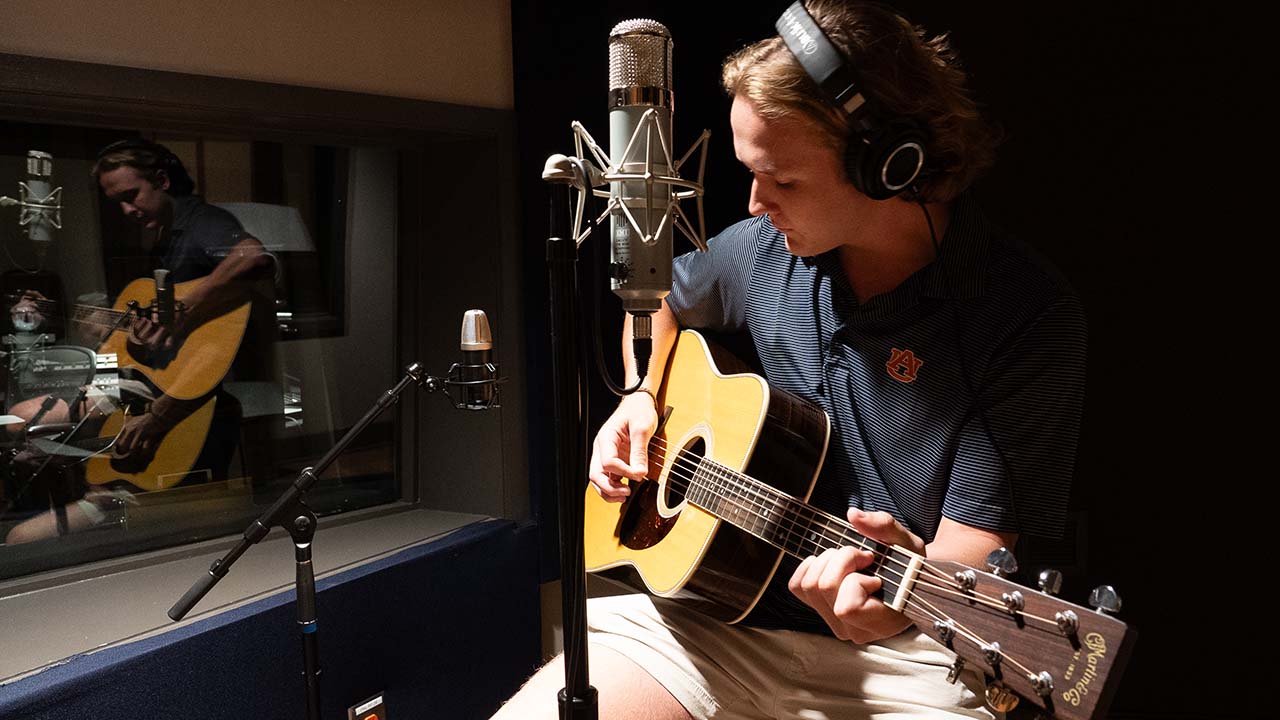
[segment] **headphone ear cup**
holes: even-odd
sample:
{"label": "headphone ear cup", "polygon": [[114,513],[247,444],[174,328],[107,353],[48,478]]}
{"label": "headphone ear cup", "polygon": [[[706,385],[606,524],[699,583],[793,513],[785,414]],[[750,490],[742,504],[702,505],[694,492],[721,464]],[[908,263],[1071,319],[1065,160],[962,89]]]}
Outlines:
{"label": "headphone ear cup", "polygon": [[846,149],[846,169],[854,185],[864,194],[873,199],[882,200],[891,198],[910,187],[924,167],[926,140],[924,133],[912,125],[897,124],[887,127],[865,142],[856,135],[851,137]]}

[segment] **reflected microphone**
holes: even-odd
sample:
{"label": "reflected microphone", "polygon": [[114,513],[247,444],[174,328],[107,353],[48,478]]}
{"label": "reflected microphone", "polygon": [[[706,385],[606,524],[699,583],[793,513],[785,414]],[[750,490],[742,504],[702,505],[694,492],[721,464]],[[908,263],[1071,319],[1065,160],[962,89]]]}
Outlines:
{"label": "reflected microphone", "polygon": [[497,367],[491,362],[493,342],[489,323],[484,311],[477,309],[465,311],[461,329],[461,340],[462,362],[454,366],[455,371],[450,373],[449,385],[459,390],[454,405],[461,409],[482,410],[497,406]]}
{"label": "reflected microphone", "polygon": [[33,242],[36,252],[42,256],[53,239],[53,230],[61,229],[62,187],[52,187],[53,158],[50,153],[34,150],[27,152],[27,179],[19,182],[19,199],[0,197],[0,205],[16,205],[20,207],[19,226],[25,230],[28,238]]}
{"label": "reflected microphone", "polygon": [[[671,147],[673,96],[671,90],[672,39],[667,27],[653,20],[635,19],[618,23],[609,34],[609,122],[610,164],[618,173],[657,176],[672,176],[667,148]],[[610,197],[614,207],[610,214],[611,288],[633,319],[633,345],[641,378],[646,374],[651,345],[651,317],[672,289],[672,224],[666,214],[671,199],[668,186],[639,179],[610,182]],[[643,119],[652,110],[650,122]]]}

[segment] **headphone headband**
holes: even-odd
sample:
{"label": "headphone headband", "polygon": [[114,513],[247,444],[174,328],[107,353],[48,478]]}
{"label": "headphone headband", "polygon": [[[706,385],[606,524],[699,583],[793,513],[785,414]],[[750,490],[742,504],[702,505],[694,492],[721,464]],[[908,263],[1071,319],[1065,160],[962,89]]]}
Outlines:
{"label": "headphone headband", "polygon": [[166,147],[141,137],[135,137],[116,141],[105,146],[98,151],[96,158],[100,160],[110,154],[128,150],[141,150],[153,153],[166,162],[175,155]]}
{"label": "headphone headband", "polygon": [[854,67],[829,39],[803,5],[802,0],[796,0],[779,16],[775,26],[788,49],[807,74],[817,85],[829,103],[844,112],[849,130],[845,155],[846,175],[859,191],[874,199],[887,199],[910,187],[920,174],[925,158],[926,135],[908,118],[883,122],[866,92]]}
{"label": "headphone headband", "polygon": [[776,21],[775,26],[791,53],[834,105],[843,109],[850,116],[865,104],[866,99],[855,71],[808,13],[800,0],[796,0]]}

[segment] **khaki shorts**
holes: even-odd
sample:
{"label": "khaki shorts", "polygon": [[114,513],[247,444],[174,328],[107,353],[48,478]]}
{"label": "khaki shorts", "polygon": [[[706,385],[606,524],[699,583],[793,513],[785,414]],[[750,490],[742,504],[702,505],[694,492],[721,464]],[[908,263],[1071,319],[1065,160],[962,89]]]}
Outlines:
{"label": "khaki shorts", "polygon": [[944,647],[913,629],[874,644],[860,646],[828,636],[793,631],[767,630],[722,623],[672,601],[638,594],[590,599],[588,608],[589,639],[623,654],[649,672],[697,719],[737,720],[744,719],[829,720],[875,718],[995,717],[981,701],[981,681],[973,671],[964,672],[961,683],[949,684],[945,678],[954,657]]}

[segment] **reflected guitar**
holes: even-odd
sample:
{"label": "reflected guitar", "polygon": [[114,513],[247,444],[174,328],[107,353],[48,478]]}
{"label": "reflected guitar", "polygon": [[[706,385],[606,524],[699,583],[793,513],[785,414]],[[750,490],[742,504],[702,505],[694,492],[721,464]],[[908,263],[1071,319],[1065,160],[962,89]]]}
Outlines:
{"label": "reflected guitar", "polygon": [[693,331],[681,332],[657,396],[663,417],[649,447],[650,471],[623,503],[606,503],[591,487],[585,492],[584,563],[589,572],[600,573],[656,595],[679,598],[728,623],[742,620],[756,604],[785,553],[804,558],[834,547],[857,546],[874,552],[879,559],[865,571],[882,578],[881,599],[957,655],[956,668],[972,668],[987,675],[987,703],[1006,713],[1023,697],[1044,715],[1070,720],[1103,718],[1137,634],[1116,618],[1066,602],[1046,592],[1028,589],[1002,577],[953,562],[935,560],[861,536],[848,522],[807,504],[830,438],[826,412],[741,370],[740,363]]}
{"label": "reflected guitar", "polygon": [[96,436],[82,436],[83,428],[64,438],[38,438],[31,441],[37,448],[49,454],[83,458],[86,480],[89,484],[100,485],[123,480],[144,491],[164,490],[174,486],[190,473],[202,448],[211,425],[216,405],[216,397],[211,397],[196,410],[180,421],[161,438],[152,456],[146,459],[139,453],[120,454],[116,447],[117,437],[130,417],[124,409],[116,410],[96,431]]}
{"label": "reflected guitar", "polygon": [[123,290],[112,309],[77,306],[74,315],[75,320],[107,328],[111,331],[99,346],[98,353],[117,353],[120,368],[132,368],[146,376],[157,388],[174,398],[188,400],[201,397],[216,387],[226,375],[237,353],[246,328],[251,304],[246,302],[194,328],[175,350],[165,353],[153,353],[130,339],[128,315],[135,312],[134,308],[153,309],[161,324],[171,323],[183,300],[205,280],[199,278],[167,287],[146,277],[133,281]]}
{"label": "reflected guitar", "polygon": [[133,456],[116,454],[114,440],[128,418],[121,409],[106,420],[100,432],[100,441],[110,441],[112,447],[86,460],[85,479],[91,484],[100,485],[119,480],[124,480],[141,489],[149,491],[167,489],[184,479],[191,470],[203,446],[211,424],[217,397],[212,397],[198,409],[179,422],[165,434],[155,451],[154,455],[147,463],[140,463]]}

